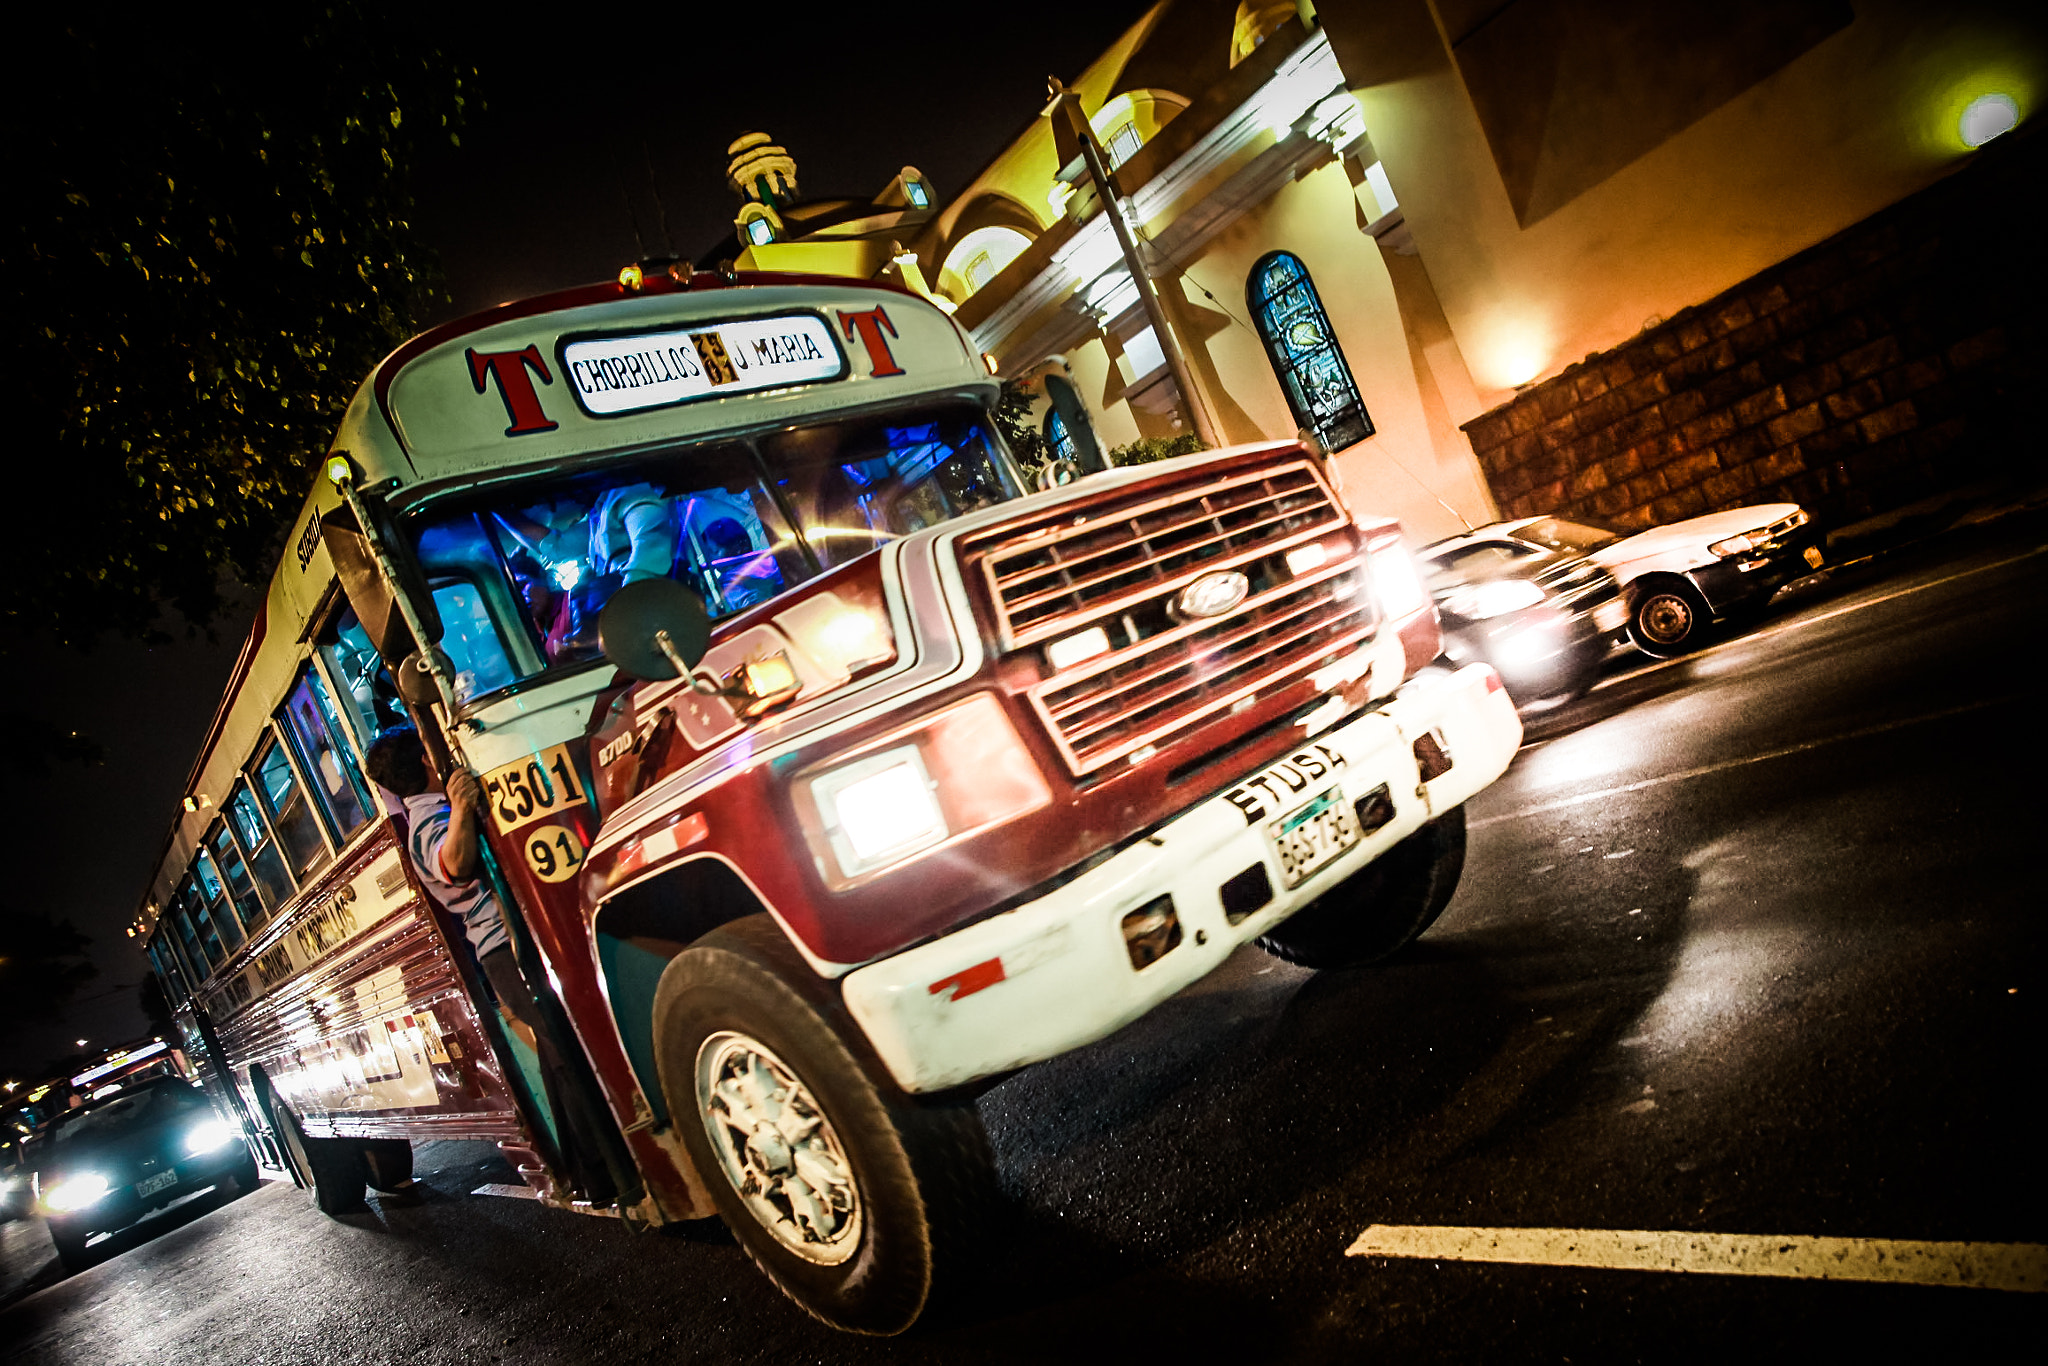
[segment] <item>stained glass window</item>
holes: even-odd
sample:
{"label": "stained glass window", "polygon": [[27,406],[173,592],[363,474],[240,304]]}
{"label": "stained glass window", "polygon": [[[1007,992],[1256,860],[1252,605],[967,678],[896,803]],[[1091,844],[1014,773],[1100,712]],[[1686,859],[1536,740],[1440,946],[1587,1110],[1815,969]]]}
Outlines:
{"label": "stained glass window", "polygon": [[1051,459],[1071,462],[1078,462],[1077,446],[1064,420],[1057,411],[1048,409],[1044,423],[1043,433]]}
{"label": "stained glass window", "polygon": [[1313,431],[1329,451],[1336,452],[1374,434],[1374,428],[1308,272],[1296,256],[1277,251],[1257,261],[1246,284],[1248,304],[1298,427]]}

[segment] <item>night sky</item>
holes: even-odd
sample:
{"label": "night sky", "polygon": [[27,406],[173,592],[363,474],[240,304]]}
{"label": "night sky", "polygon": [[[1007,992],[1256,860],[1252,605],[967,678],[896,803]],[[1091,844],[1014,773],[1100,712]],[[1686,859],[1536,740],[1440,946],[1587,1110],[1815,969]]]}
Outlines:
{"label": "night sky", "polygon": [[[486,107],[455,149],[439,150],[417,169],[418,231],[441,258],[451,296],[428,324],[540,292],[609,277],[639,255],[731,253],[735,198],[724,183],[725,147],[743,131],[767,131],[795,157],[805,197],[873,196],[906,164],[923,171],[945,202],[1038,114],[1048,73],[1071,80],[1147,8],[1132,0],[1013,10],[999,23],[958,5],[915,3],[851,8],[831,18],[784,8],[683,10],[672,27],[626,20],[644,11],[470,7],[450,49],[478,68]],[[123,929],[137,909],[190,767],[253,612],[254,596],[218,623],[213,641],[194,634],[158,649],[107,639],[86,655],[7,638],[0,660],[23,710],[96,739],[107,755],[97,767],[63,766],[39,783],[8,775],[5,839],[17,905],[64,915],[91,936],[99,974],[61,1019],[0,1038],[0,1074],[15,1079],[86,1037],[95,1051],[146,1032],[136,992],[146,968]]]}

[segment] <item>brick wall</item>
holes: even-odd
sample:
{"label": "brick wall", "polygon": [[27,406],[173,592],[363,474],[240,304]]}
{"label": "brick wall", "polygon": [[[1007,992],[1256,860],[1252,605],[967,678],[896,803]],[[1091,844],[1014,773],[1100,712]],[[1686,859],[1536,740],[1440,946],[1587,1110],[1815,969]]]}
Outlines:
{"label": "brick wall", "polygon": [[2044,332],[2044,232],[2034,205],[2045,174],[2044,139],[2016,132],[1982,150],[1969,167],[1605,353],[1593,355],[1464,426],[1504,516],[1575,513],[1640,527],[1752,502],[1797,500],[1834,525],[1984,479],[2042,469],[2040,427],[2020,401],[2039,401],[2048,369]]}

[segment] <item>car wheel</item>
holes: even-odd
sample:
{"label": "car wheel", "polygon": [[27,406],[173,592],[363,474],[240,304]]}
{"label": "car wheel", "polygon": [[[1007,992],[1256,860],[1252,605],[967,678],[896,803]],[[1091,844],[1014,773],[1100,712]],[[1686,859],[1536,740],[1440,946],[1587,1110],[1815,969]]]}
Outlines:
{"label": "car wheel", "polygon": [[727,1226],[769,1278],[812,1315],[840,1330],[878,1335],[901,1333],[920,1317],[940,1287],[969,1262],[968,1248],[993,1186],[993,1165],[985,1133],[970,1101],[913,1098],[894,1085],[839,1004],[765,917],[717,930],[673,959],[662,977],[655,1008],[663,1089],[678,1129]]}
{"label": "car wheel", "polygon": [[1672,580],[1655,583],[1643,589],[1634,602],[1629,628],[1631,639],[1641,651],[1657,658],[1671,658],[1697,647],[1705,637],[1711,621],[1710,611],[1696,591],[1681,581]]}
{"label": "car wheel", "polygon": [[1446,909],[1461,877],[1466,845],[1466,816],[1462,805],[1428,823],[1358,873],[1272,929],[1257,942],[1272,955],[1304,967],[1323,969],[1365,966],[1388,959],[1418,938]]}
{"label": "car wheel", "polygon": [[261,1184],[257,1163],[252,1156],[245,1155],[241,1163],[231,1170],[224,1181],[225,1193],[232,1198],[254,1192]]}
{"label": "car wheel", "polygon": [[49,1221],[49,1229],[60,1265],[68,1272],[78,1272],[91,1265],[93,1260],[86,1246],[93,1230],[87,1227],[53,1219]]}
{"label": "car wheel", "polygon": [[358,1141],[329,1138],[308,1138],[296,1119],[281,1101],[272,1100],[272,1118],[290,1160],[311,1183],[318,1209],[331,1217],[365,1208],[366,1175]]}

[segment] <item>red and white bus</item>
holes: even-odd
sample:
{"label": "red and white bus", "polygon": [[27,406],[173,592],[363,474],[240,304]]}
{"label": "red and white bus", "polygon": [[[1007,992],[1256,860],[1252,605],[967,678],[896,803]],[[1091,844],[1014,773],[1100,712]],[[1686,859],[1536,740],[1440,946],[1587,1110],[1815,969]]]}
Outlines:
{"label": "red and white bus", "polygon": [[1246,942],[1318,967],[1369,962],[1401,949],[1443,910],[1463,863],[1463,801],[1503,772],[1521,737],[1513,707],[1489,669],[1433,670],[1438,625],[1392,523],[1351,511],[1319,452],[1283,441],[1110,470],[1034,493],[990,420],[1000,386],[963,331],[927,299],[884,284],[646,266],[609,283],[518,303],[420,335],[380,363],[349,406],[197,765],[145,907],[145,940],[208,1073],[331,1211],[404,1178],[411,1139],[493,1139],[543,1200],[574,1209],[530,1053],[503,1028],[461,936],[425,895],[360,755],[379,730],[409,718],[487,791],[489,873],[580,1097],[598,1114],[623,1217],[646,1224],[722,1216],[770,1277],[812,1314],[850,1331],[895,1333],[916,1319],[992,1182],[973,1097],[987,1081],[1110,1034],[1205,975]]}

